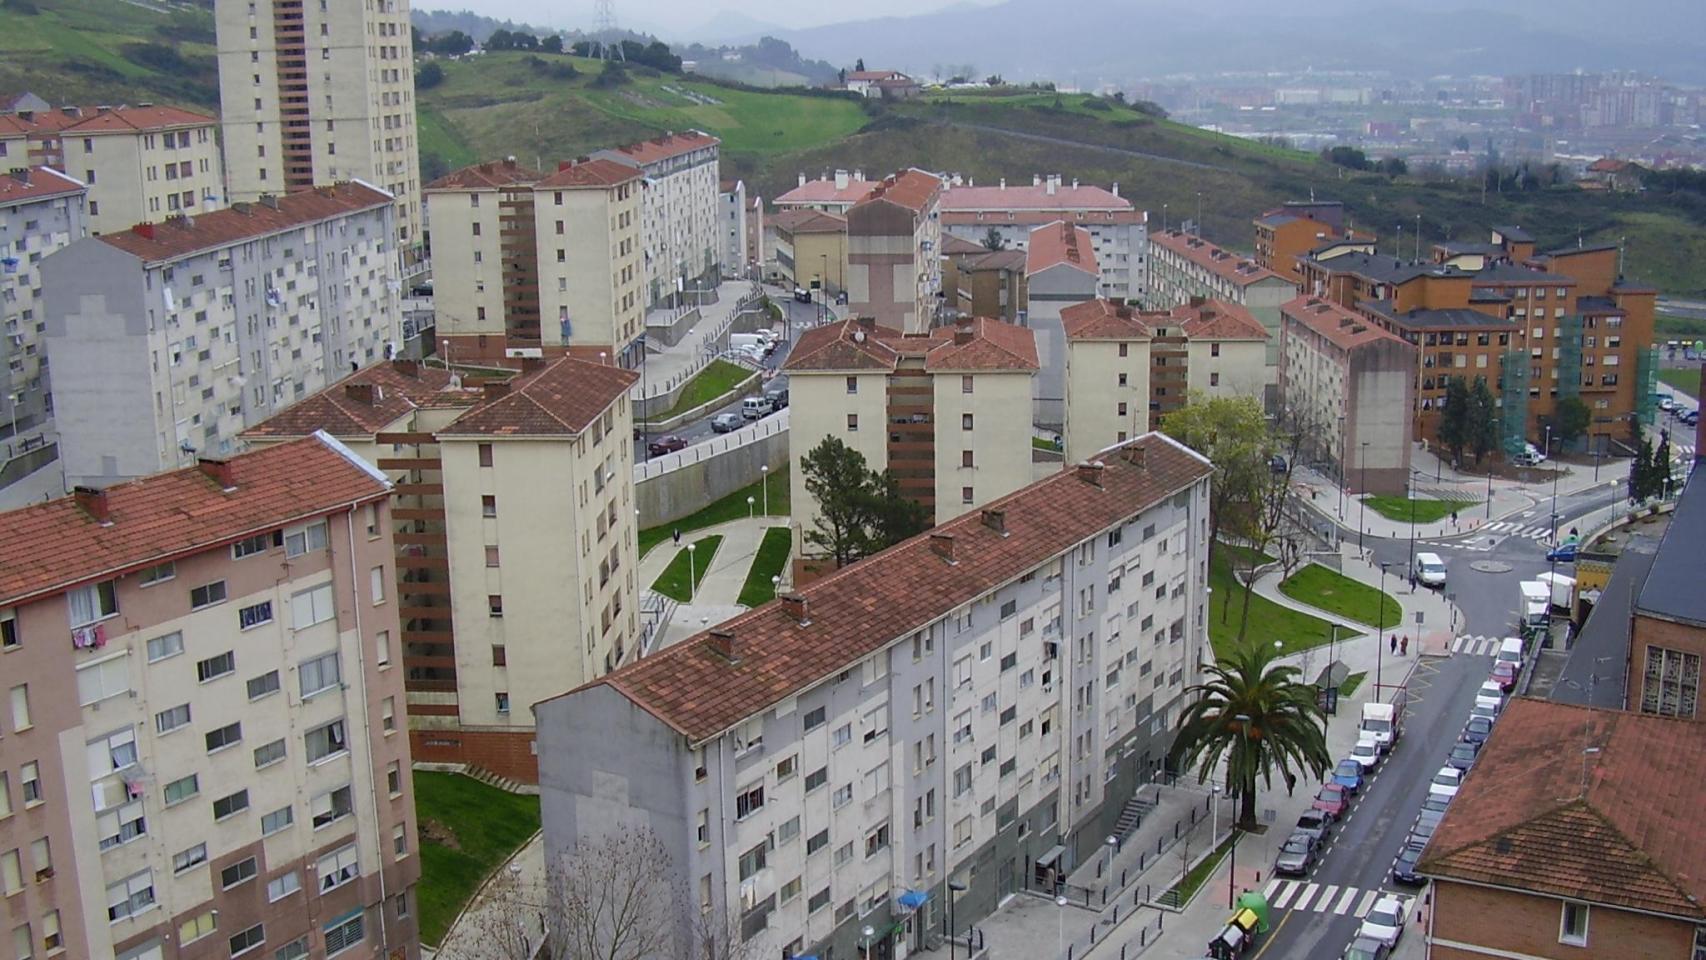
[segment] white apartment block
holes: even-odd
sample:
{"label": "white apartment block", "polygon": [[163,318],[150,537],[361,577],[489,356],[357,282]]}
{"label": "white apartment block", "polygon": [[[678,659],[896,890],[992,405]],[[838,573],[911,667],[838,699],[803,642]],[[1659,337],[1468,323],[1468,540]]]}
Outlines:
{"label": "white apartment block", "polygon": [[731,277],[746,277],[751,275],[755,266],[755,255],[749,254],[747,220],[749,210],[744,180],[724,181],[720,186],[718,210],[720,239],[722,246],[720,259],[724,275]]}
{"label": "white apartment block", "polygon": [[1059,220],[1087,230],[1099,274],[1098,297],[1142,299],[1146,280],[1148,237],[1146,211],[1136,210],[1128,199],[1121,197],[1117,182],[1109,190],[1072,181],[1065,185],[1058,175],[1035,176],[1029,186],[1011,185],[1003,178],[995,187],[981,187],[956,175],[948,178],[940,203],[942,227],[946,234],[982,245],[993,231],[1004,249],[1027,250],[1033,229]]}
{"label": "white apartment block", "polygon": [[0,574],[0,655],[6,699],[0,718],[0,895],[5,897],[4,956],[152,960],[189,956],[412,958],[418,955],[415,885],[420,873],[408,741],[399,718],[403,689],[391,568],[389,483],[323,434],[271,450],[194,466],[1,514],[10,560]]}
{"label": "white apartment block", "polygon": [[409,0],[216,0],[214,5],[224,146],[231,200],[254,201],[265,195],[359,179],[381,186],[393,196],[398,247],[412,267],[421,254],[423,242]]}
{"label": "white apartment block", "polygon": [[[940,934],[949,881],[967,885],[956,901],[955,924],[961,932],[1020,889],[1053,891],[1055,879],[1097,852],[1135,788],[1161,768],[1188,687],[1205,659],[1208,462],[1159,434],[1146,434],[1095,463],[1064,471],[563,696],[537,704],[546,855],[555,863],[583,843],[617,831],[649,830],[663,840],[677,892],[714,919],[732,916],[756,955],[857,957],[863,926],[880,931],[873,956],[915,952]],[[693,956],[695,917],[683,910],[674,956]]]}
{"label": "white apartment block", "polygon": [[51,386],[67,484],[103,485],[193,462],[198,455],[222,455],[238,449],[241,430],[354,370],[389,355],[400,334],[399,270],[392,195],[358,181],[239,204],[210,214],[137,225],[128,231],[81,239],[42,262],[47,350],[58,372]]}
{"label": "white apartment block", "polygon": [[54,440],[50,374],[45,341],[46,320],[42,303],[42,259],[83,237],[87,229],[85,185],[52,169],[38,166],[0,174],[0,361],[0,434],[6,437],[0,464],[0,508],[11,508],[65,491]]}
{"label": "white apartment block", "polygon": [[642,236],[646,308],[691,301],[684,292],[714,286],[720,281],[722,252],[720,208],[720,139],[699,131],[687,131],[593,153],[591,158],[612,160],[641,170],[645,178],[641,201]]}

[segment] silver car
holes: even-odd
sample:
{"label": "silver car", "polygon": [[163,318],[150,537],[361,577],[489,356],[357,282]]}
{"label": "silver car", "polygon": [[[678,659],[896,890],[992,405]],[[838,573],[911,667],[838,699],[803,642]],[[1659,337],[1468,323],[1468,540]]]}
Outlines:
{"label": "silver car", "polygon": [[1315,860],[1316,842],[1308,833],[1296,832],[1291,835],[1282,847],[1275,861],[1274,869],[1275,873],[1299,876],[1305,876]]}

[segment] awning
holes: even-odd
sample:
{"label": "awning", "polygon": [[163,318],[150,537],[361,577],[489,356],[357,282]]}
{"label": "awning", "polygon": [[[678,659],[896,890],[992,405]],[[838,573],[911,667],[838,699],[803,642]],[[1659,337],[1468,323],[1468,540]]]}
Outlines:
{"label": "awning", "polygon": [[916,910],[929,900],[930,896],[929,891],[913,890],[909,889],[900,894],[896,901],[903,907],[910,910]]}
{"label": "awning", "polygon": [[1063,845],[1056,845],[1037,858],[1036,863],[1037,867],[1052,867],[1063,854],[1065,849]]}

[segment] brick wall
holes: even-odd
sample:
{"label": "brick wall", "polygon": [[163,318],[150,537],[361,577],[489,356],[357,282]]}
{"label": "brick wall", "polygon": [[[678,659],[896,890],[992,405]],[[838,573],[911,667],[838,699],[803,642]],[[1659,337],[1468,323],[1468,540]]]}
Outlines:
{"label": "brick wall", "polygon": [[539,779],[537,761],[533,753],[534,731],[410,730],[412,759],[419,763],[451,763],[478,766],[500,776],[525,784],[536,785]]}
{"label": "brick wall", "polygon": [[[1431,960],[1484,960],[1488,955],[1554,958],[1565,960],[1642,960],[1652,957],[1688,957],[1694,933],[1691,923],[1598,906],[1590,907],[1586,947],[1573,946],[1559,942],[1562,903],[1560,899],[1436,880],[1432,888],[1433,904]],[[1477,946],[1480,952],[1447,945],[1452,942]]]}

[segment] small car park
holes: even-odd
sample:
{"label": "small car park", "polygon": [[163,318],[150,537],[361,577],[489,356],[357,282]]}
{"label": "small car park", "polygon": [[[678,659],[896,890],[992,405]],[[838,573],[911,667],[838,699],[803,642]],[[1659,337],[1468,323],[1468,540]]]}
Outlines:
{"label": "small car park", "polygon": [[712,418],[711,425],[714,432],[719,433],[731,432],[740,428],[745,421],[741,415],[731,412],[724,412]]}
{"label": "small car park", "polygon": [[1275,873],[1294,876],[1305,876],[1316,860],[1317,843],[1309,834],[1297,832],[1287,839],[1280,849],[1273,868]]}
{"label": "small car park", "polygon": [[1372,770],[1377,764],[1380,756],[1378,744],[1370,739],[1359,739],[1352,749],[1349,757],[1359,763],[1365,773]]}
{"label": "small car park", "polygon": [[1364,917],[1357,936],[1373,939],[1390,947],[1395,945],[1403,929],[1405,918],[1405,910],[1402,901],[1395,897],[1381,897]]}
{"label": "small car park", "polygon": [[673,435],[667,435],[647,443],[648,455],[657,456],[684,449],[689,445],[687,440],[679,436]]}
{"label": "small car park", "polygon": [[1353,759],[1347,758],[1338,763],[1331,776],[1332,782],[1342,787],[1348,794],[1353,795],[1359,793],[1363,784],[1362,767],[1360,763]]}
{"label": "small car park", "polygon": [[1336,819],[1342,818],[1348,809],[1348,801],[1344,788],[1336,783],[1327,783],[1322,785],[1311,804],[1311,808],[1322,812]]}

